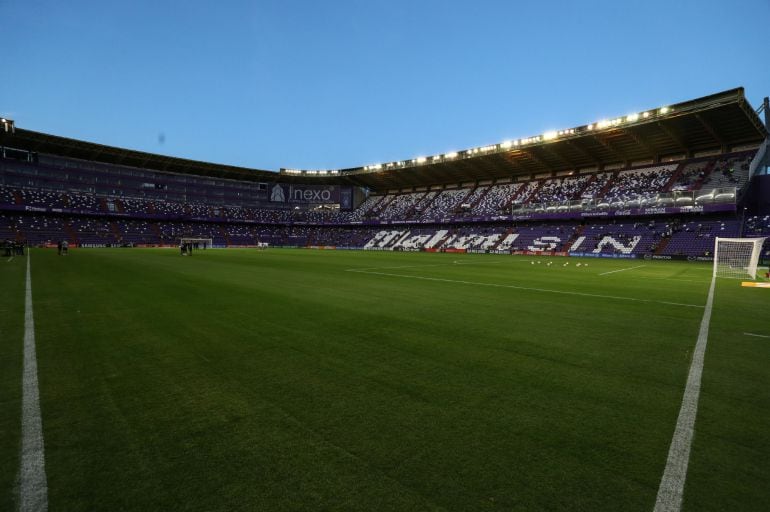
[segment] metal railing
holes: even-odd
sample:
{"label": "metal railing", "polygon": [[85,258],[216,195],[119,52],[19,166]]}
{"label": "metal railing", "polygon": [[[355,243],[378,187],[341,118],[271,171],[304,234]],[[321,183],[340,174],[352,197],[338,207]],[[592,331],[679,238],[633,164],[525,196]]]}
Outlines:
{"label": "metal railing", "polygon": [[664,193],[647,194],[639,196],[608,199],[586,199],[518,205],[513,205],[511,213],[554,213],[576,211],[612,210],[619,209],[676,207],[693,206],[721,203],[735,203],[737,198],[737,189],[733,187],[721,187],[723,188],[703,189],[696,191],[676,191]]}

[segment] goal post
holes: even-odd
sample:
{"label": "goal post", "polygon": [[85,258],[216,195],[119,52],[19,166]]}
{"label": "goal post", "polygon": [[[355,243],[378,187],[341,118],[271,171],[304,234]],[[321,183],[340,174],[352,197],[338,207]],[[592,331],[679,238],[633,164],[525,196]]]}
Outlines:
{"label": "goal post", "polygon": [[213,240],[210,238],[184,237],[180,238],[180,244],[191,244],[197,248],[202,249],[213,248]]}
{"label": "goal post", "polygon": [[756,279],[757,267],[760,255],[765,238],[721,238],[717,237],[715,241],[713,275],[715,277],[738,278],[747,278]]}

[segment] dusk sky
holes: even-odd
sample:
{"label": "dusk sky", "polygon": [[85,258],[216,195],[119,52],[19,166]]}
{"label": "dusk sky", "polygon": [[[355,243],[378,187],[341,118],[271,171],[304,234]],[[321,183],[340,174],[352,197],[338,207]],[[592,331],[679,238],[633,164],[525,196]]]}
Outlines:
{"label": "dusk sky", "polygon": [[312,169],[344,168],[448,152],[585,124],[743,86],[754,109],[770,91],[767,53],[770,48],[770,0],[612,1],[551,2],[402,0],[165,2],[0,0],[3,46],[0,115],[16,120],[17,127],[116,146],[220,163],[275,170],[281,167]]}

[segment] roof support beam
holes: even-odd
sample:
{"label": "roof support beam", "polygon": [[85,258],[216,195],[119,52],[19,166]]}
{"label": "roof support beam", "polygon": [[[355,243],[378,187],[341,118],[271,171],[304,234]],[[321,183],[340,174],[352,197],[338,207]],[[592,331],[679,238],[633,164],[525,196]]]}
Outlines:
{"label": "roof support beam", "polygon": [[656,148],[654,148],[642,137],[633,131],[628,129],[623,129],[622,132],[630,137],[639,145],[646,151],[653,156],[653,161],[656,163],[660,161],[660,151]]}
{"label": "roof support beam", "polygon": [[601,168],[602,164],[601,160],[595,155],[587,149],[571,141],[565,141],[564,143],[572,149],[576,151],[589,160],[597,166],[597,168]]}
{"label": "roof support beam", "polygon": [[690,152],[687,147],[679,137],[675,134],[666,126],[660,122],[657,122],[656,125],[684,152],[686,156],[690,156]]}
{"label": "roof support beam", "polygon": [[521,153],[526,156],[532,160],[537,164],[543,168],[543,170],[550,172],[554,172],[553,168],[536,154],[534,152],[532,149],[521,149]]}
{"label": "roof support beam", "polygon": [[700,114],[696,112],[695,117],[703,127],[711,136],[721,146],[723,151],[726,151],[726,147],[727,145],[724,140],[717,132],[715,128]]}
{"label": "roof support beam", "polygon": [[604,147],[623,161],[626,166],[629,165],[630,161],[629,157],[622,151],[616,148],[610,141],[603,138],[596,133],[593,138],[598,142]]}
{"label": "roof support beam", "polygon": [[523,153],[520,149],[515,152],[510,152],[505,155],[506,159],[513,165],[518,173],[522,174],[530,174],[531,171],[522,166],[518,160],[516,155]]}
{"label": "roof support beam", "polygon": [[541,147],[542,150],[555,158],[565,166],[566,168],[573,169],[576,167],[573,162],[569,161],[567,158],[563,157],[561,153],[557,151],[554,145],[550,144],[551,145],[546,145]]}

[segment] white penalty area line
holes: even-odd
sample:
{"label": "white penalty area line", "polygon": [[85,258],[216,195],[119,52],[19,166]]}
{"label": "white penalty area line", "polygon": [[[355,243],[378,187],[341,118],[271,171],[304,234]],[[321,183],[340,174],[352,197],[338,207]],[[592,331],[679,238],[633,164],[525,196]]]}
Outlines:
{"label": "white penalty area line", "polygon": [[39,396],[31,283],[30,256],[28,251],[27,258],[25,304],[24,351],[23,355],[22,436],[20,480],[20,512],[43,512],[48,510],[47,489],[44,456],[44,446]]}
{"label": "white penalty area line", "polygon": [[765,338],[770,338],[770,335],[765,335],[753,333],[744,332],[743,334],[746,336],[756,337]]}
{"label": "white penalty area line", "polygon": [[716,277],[712,277],[711,283],[698,337],[694,351],[681,406],[670,448],[665,469],[659,487],[654,512],[679,512],[681,508],[686,477],[697,412],[703,367],[713,303]]}
{"label": "white penalty area line", "polygon": [[349,269],[348,272],[395,277],[428,281],[452,283],[467,285],[511,289],[568,295],[637,302],[648,303],[653,303],[677,306],[700,308],[705,307],[701,305],[682,303],[618,296],[606,295],[572,291],[548,289],[495,283],[489,283],[461,280],[421,276],[398,274],[394,273],[370,271],[365,269]]}
{"label": "white penalty area line", "polygon": [[640,265],[638,266],[632,267],[615,270],[601,273],[598,275],[607,275],[619,272],[627,271],[628,270],[632,270],[644,267],[647,265]]}

